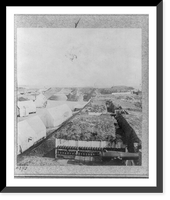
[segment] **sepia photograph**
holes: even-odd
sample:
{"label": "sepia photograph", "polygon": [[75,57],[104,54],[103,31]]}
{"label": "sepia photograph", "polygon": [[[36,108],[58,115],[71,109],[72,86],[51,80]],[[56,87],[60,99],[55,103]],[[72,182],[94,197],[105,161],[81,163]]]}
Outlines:
{"label": "sepia photograph", "polygon": [[148,158],[149,154],[148,147],[148,71],[149,19],[148,15],[40,15],[15,15],[15,33],[14,37],[15,57],[15,156],[15,177],[61,177],[148,177]]}

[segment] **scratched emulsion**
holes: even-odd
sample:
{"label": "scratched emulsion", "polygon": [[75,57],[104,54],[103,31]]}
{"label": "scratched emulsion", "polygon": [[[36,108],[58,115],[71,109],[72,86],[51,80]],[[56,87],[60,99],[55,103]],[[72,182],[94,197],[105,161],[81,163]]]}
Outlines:
{"label": "scratched emulsion", "polygon": [[[86,166],[80,167],[82,166],[60,166],[56,167],[50,166],[40,167],[26,167],[22,169],[18,167],[15,168],[15,174],[17,177],[22,176],[51,176],[56,177],[60,176],[67,177],[77,177],[94,177],[92,176],[99,177],[148,177],[149,173],[148,168],[149,163],[148,159],[149,155],[148,148],[149,143],[148,138],[148,111],[148,78],[149,60],[148,49],[149,37],[148,33],[149,15],[15,15],[15,39],[14,37],[15,45],[15,87],[16,89],[17,81],[16,73],[17,69],[17,33],[17,28],[107,28],[137,28],[141,29],[142,35],[142,96],[142,103],[143,107],[142,110],[143,114],[142,127],[142,166],[126,167],[128,166],[105,166],[107,167],[99,166],[91,166],[93,167]],[[16,142],[17,132],[17,128],[15,125],[15,144]],[[15,165],[16,163],[16,154],[15,155]],[[15,116],[15,123],[16,121],[16,114]]]}

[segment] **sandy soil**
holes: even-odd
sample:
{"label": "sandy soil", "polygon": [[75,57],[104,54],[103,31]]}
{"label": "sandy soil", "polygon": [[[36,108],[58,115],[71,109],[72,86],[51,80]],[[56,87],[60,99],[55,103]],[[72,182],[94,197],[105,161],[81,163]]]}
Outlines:
{"label": "sandy soil", "polygon": [[94,163],[90,162],[78,161],[69,159],[51,158],[44,157],[32,156],[24,156],[22,160],[17,164],[20,166],[64,166],[75,165],[79,165],[83,166],[84,165],[91,165],[95,166],[102,165],[124,165],[124,161],[118,160],[114,160],[102,162],[102,161]]}

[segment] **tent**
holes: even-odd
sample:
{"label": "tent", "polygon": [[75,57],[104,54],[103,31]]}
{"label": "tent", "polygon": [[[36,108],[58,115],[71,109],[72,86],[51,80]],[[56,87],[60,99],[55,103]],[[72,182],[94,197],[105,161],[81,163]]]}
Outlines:
{"label": "tent", "polygon": [[82,102],[78,101],[79,102],[75,101],[59,101],[47,100],[47,104],[46,108],[51,108],[65,104],[73,111],[76,109],[80,109],[84,107],[88,102],[80,101]]}
{"label": "tent", "polygon": [[30,99],[26,98],[22,97],[24,96],[20,96],[18,99],[18,101],[28,101]]}
{"label": "tent", "polygon": [[44,107],[46,101],[47,101],[45,96],[41,93],[41,95],[40,93],[37,97],[36,95],[35,103],[36,107]]}
{"label": "tent", "polygon": [[66,95],[61,93],[59,93],[52,95],[49,99],[49,100],[62,101],[67,101],[67,96]]}
{"label": "tent", "polygon": [[51,100],[47,100],[47,104],[46,108],[51,108],[63,105],[64,104],[66,104],[71,110],[75,110],[74,109],[75,104],[77,104],[77,102],[63,101],[57,101]]}
{"label": "tent", "polygon": [[18,101],[18,106],[20,114],[20,117],[29,115],[29,113],[35,113],[36,111],[36,107],[35,103],[31,100],[27,101]]}
{"label": "tent", "polygon": [[36,97],[36,95],[32,94],[27,94],[23,96],[29,100],[35,101]]}
{"label": "tent", "polygon": [[71,93],[72,91],[72,89],[68,88],[63,88],[57,93],[59,94],[63,94],[67,95]]}
{"label": "tent", "polygon": [[44,124],[39,116],[35,116],[27,119],[28,122],[31,127],[35,131],[36,135],[36,141],[37,141],[42,138],[46,136],[46,128]]}
{"label": "tent", "polygon": [[81,93],[78,97],[78,101],[83,101],[83,95]]}
{"label": "tent", "polygon": [[35,133],[34,131],[30,126],[26,120],[19,122],[18,125],[18,154],[22,153],[24,151],[33,145],[35,140]]}
{"label": "tent", "polygon": [[20,153],[26,150],[33,145],[34,145],[34,143],[43,138],[46,137],[46,128],[39,116],[35,116],[30,118],[29,119],[18,122],[18,153]]}
{"label": "tent", "polygon": [[57,126],[61,124],[66,120],[72,116],[72,112],[70,108],[69,109],[68,105],[64,104],[59,106],[46,109],[45,111],[40,117],[43,122],[47,128],[57,127]]}

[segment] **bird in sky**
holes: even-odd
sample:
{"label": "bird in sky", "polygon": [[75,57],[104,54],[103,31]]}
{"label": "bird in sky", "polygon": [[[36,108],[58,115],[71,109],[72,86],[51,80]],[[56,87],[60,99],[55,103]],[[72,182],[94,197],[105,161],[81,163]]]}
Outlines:
{"label": "bird in sky", "polygon": [[76,29],[81,18],[75,23],[75,27]]}
{"label": "bird in sky", "polygon": [[72,62],[74,59],[77,59],[77,55],[69,53],[69,54],[64,56],[69,57],[69,58]]}

